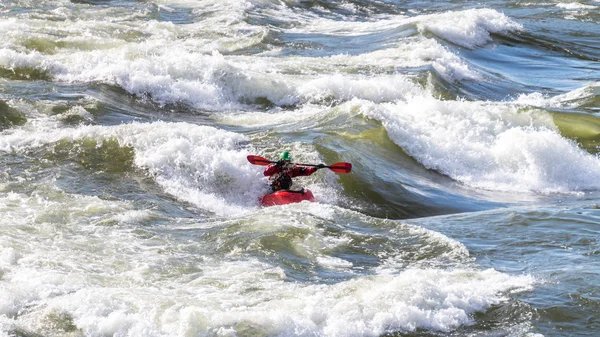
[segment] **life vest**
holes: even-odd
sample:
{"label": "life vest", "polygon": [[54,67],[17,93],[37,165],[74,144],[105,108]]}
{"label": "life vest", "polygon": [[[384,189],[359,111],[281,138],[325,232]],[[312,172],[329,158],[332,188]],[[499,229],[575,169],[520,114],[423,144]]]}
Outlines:
{"label": "life vest", "polygon": [[293,183],[291,176],[286,172],[281,172],[276,175],[278,176],[274,178],[274,179],[271,184],[271,187],[273,191],[286,190],[290,189]]}

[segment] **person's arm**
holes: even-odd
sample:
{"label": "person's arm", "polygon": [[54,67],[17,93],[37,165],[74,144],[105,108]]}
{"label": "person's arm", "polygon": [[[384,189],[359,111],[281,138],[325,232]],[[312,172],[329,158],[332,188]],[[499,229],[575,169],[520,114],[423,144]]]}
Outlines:
{"label": "person's arm", "polygon": [[278,166],[274,164],[271,164],[267,166],[263,173],[266,176],[271,176],[281,171],[281,170]]}
{"label": "person's arm", "polygon": [[279,160],[279,161],[273,164],[268,165],[268,166],[263,172],[265,176],[272,176],[272,175],[277,173],[282,172],[285,163],[283,160]]}
{"label": "person's arm", "polygon": [[292,177],[301,176],[308,176],[312,174],[318,170],[320,168],[316,167],[297,166],[291,170],[291,175]]}

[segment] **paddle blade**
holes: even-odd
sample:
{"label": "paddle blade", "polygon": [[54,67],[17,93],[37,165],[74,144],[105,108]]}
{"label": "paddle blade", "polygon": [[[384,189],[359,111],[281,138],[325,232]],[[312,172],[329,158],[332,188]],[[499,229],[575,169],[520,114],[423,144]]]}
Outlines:
{"label": "paddle blade", "polygon": [[334,172],[339,173],[350,173],[352,168],[352,164],[347,162],[339,162],[328,166],[326,167],[328,168]]}
{"label": "paddle blade", "polygon": [[247,159],[251,164],[256,165],[266,166],[273,162],[267,159],[263,157],[253,155],[249,155],[248,154]]}

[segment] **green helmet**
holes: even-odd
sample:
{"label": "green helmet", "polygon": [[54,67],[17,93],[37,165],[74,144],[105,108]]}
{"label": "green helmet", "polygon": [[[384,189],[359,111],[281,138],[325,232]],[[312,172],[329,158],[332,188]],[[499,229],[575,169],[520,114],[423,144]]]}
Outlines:
{"label": "green helmet", "polygon": [[285,151],[281,153],[280,159],[287,161],[291,161],[291,157],[289,151]]}

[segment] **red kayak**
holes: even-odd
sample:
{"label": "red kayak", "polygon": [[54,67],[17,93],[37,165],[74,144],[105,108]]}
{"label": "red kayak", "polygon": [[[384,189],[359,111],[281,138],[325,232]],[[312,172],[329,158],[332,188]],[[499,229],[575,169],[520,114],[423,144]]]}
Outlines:
{"label": "red kayak", "polygon": [[307,189],[300,191],[291,191],[283,190],[272,193],[266,195],[262,198],[261,203],[264,206],[283,205],[293,203],[298,203],[305,200],[308,201],[313,202],[317,201],[311,191]]}

